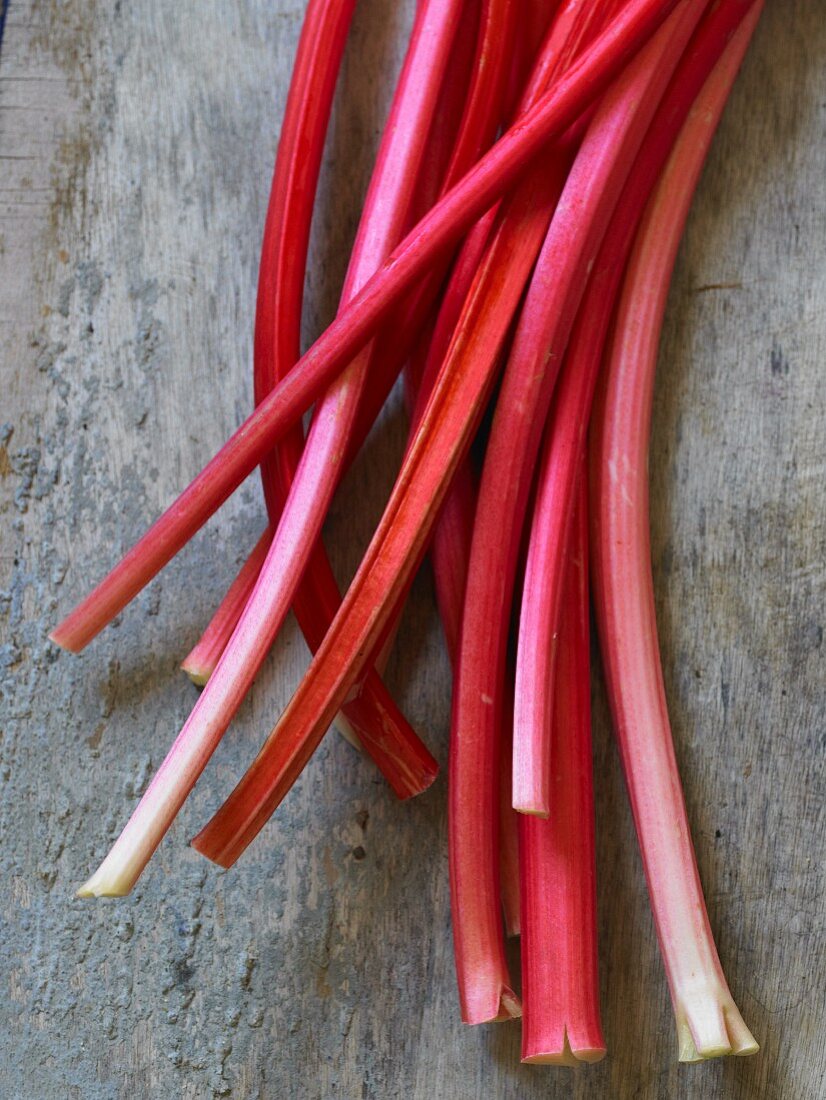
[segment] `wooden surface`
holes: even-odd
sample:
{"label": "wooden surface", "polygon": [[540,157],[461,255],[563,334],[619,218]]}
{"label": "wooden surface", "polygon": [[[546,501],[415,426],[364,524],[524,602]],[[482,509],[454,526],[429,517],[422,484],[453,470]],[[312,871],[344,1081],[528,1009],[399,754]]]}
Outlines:
{"label": "wooden surface", "polygon": [[[196,697],[177,667],[263,521],[256,478],[80,659],[54,652],[45,633],[223,441],[250,407],[252,317],[259,241],[274,149],[303,4],[297,0],[130,4],[114,0],[11,0],[0,56],[0,630],[3,880],[0,914],[0,1095],[30,1098],[372,1098],[724,1097],[808,1100],[824,1095],[823,845],[826,579],[825,457],[826,255],[826,7],[821,0],[772,0],[716,143],[687,234],[671,299],[658,388],[652,466],[655,575],[668,695],[711,921],[734,996],[764,1049],[751,1060],[678,1067],[672,1016],[600,683],[594,685],[602,991],[609,1058],[579,1072],[520,1066],[517,1024],[470,1030],[458,1022],[448,911],[444,779],[414,803],[400,805],[348,745],[330,736],[260,841],[231,873],[219,873],[184,846],[252,756],[306,663],[305,647],[291,623],[197,791],[131,899],[94,905],[73,900],[73,890],[105,852]],[[413,3],[361,0],[343,75],[320,202],[308,288],[307,337],[330,317]],[[418,583],[389,677],[410,715],[444,761],[450,684],[427,574]],[[334,509],[328,537],[343,579],[353,567],[380,508],[404,434],[398,407],[384,421]]]}

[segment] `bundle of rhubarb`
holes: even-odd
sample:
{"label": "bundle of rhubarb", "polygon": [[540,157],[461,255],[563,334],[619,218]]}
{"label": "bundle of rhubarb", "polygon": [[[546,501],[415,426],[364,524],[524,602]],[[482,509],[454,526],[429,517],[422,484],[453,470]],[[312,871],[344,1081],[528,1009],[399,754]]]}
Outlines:
{"label": "bundle of rhubarb", "polygon": [[[649,549],[647,463],[655,364],[671,272],[703,161],[759,16],[759,0],[420,0],[333,323],[302,356],[299,343],[303,288],[313,207],[331,104],[355,0],[309,0],[280,137],[261,254],[254,348],[255,410],[183,493],[51,636],[64,648],[78,652],[126,606],[258,465],[268,525],[184,666],[204,691],[117,841],[80,895],[125,895],[139,877],[220,742],[291,608],[313,654],[304,678],[252,764],[192,845],[223,867],[231,867],[279,805],[332,722],[374,761],[400,799],[418,794],[434,780],[438,764],[399,710],[381,677],[413,576],[429,553],[454,680],[449,769],[449,856],[456,966],[462,1017],[469,1024],[522,1016],[524,1061],[572,1064],[605,1055],[598,1001],[590,702],[589,600],[593,600],[611,709],[677,1022],[681,1061],[757,1051],[727,986],[709,926],[672,744],[658,650]],[[411,419],[407,447],[384,513],[346,594],[340,593],[320,537],[336,489],[401,374]],[[521,997],[509,977],[503,936],[521,932]]]}

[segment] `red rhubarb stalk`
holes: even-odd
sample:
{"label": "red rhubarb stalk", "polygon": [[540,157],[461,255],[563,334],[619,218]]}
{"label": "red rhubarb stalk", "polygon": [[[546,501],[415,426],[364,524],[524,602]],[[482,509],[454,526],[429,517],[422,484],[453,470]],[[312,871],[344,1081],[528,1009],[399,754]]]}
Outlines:
{"label": "red rhubarb stalk", "polygon": [[580,461],[580,488],[570,547],[565,554],[565,586],[556,660],[559,689],[555,695],[552,728],[551,780],[554,797],[549,819],[519,814],[519,841],[522,895],[522,1061],[569,1065],[600,1060],[607,1053],[600,1024],[596,908],[596,884],[590,702],[590,653],[587,551],[588,539],[587,498],[584,462]]}
{"label": "red rhubarb stalk", "polygon": [[[366,348],[324,397],[316,411],[305,448],[259,577],[232,637],[159,772],[101,866],[78,893],[82,895],[122,895],[131,889],[212,755],[252,683],[288,611],[303,572],[307,555],[317,540],[332,492],[336,486],[369,363],[370,350]],[[463,0],[429,0],[420,7],[368,193],[343,292],[345,302],[374,271],[400,235],[447,60],[462,11]],[[421,766],[412,794],[430,785],[438,768],[430,754],[423,760],[415,756],[404,763]]]}
{"label": "red rhubarb stalk", "polygon": [[584,282],[655,109],[707,0],[694,0],[678,8],[607,94],[587,132],[548,230],[524,303],[497,402],[480,485],[468,572],[460,652],[455,679],[449,765],[449,845],[454,944],[463,1020],[470,1023],[486,1022],[499,1016],[499,986],[505,961],[500,906],[497,803],[501,769],[502,695],[512,594],[528,497],[547,410],[558,367],[583,292]]}
{"label": "red rhubarb stalk", "polygon": [[671,273],[693,192],[714,131],[762,6],[756,2],[698,98],[646,213],[626,275],[610,352],[595,411],[591,450],[591,495],[595,606],[609,698],[676,1018],[680,1061],[692,1061],[727,1054],[751,1054],[759,1049],[734,1003],[725,979],[709,925],[675,758],[658,647],[650,557],[647,464],[654,378],[662,321]]}
{"label": "red rhubarb stalk", "polygon": [[[340,49],[331,48],[329,33],[335,24],[328,10],[322,14],[317,3],[309,6],[291,82],[272,183],[260,265],[255,348],[255,393],[257,405],[300,357],[300,331],[305,267],[314,199]],[[197,659],[197,682],[205,683],[226,646],[250,594],[270,542],[254,549],[206,632],[187,664]],[[330,565],[319,541],[311,555],[294,604],[298,621],[313,652],[324,634],[340,598]],[[284,438],[262,464],[262,477],[271,523],[277,523],[304,450],[304,435],[299,423]],[[442,115],[457,97],[463,97],[472,56],[449,68],[448,79],[452,86],[443,89],[438,113]],[[379,361],[398,360],[397,345],[407,346],[422,322],[405,314],[403,320],[411,331],[399,337],[398,323],[393,324],[392,340],[383,338]],[[389,385],[372,408],[360,413],[358,428],[351,443],[345,469],[356,455],[389,391]],[[454,134],[445,126],[448,147],[442,159],[441,173],[449,160]],[[391,366],[387,373],[390,385],[398,369]],[[371,386],[371,400],[379,387]],[[431,149],[426,167],[434,160]]]}
{"label": "red rhubarb stalk", "polygon": [[669,13],[677,0],[629,0],[619,15],[565,76],[555,83],[528,114],[506,132],[492,148],[402,241],[379,272],[375,275],[193,481],[102,582],[49,636],[58,644],[74,652],[83,648],[167,563],[288,431],[374,334],[381,321],[451,245],[502,194],[551,139],[559,136],[599,95]]}
{"label": "red rhubarb stalk", "polygon": [[[259,274],[254,347],[254,392],[257,406],[300,357],[301,318],[306,264],[313,209],[334,89],[355,0],[314,0],[307,9],[282,125],[267,212]],[[319,542],[309,558],[305,578],[292,607],[309,647],[317,646],[328,625],[318,591],[332,590],[333,605],[338,594],[334,577]],[[300,422],[286,434],[275,451],[262,463],[261,474],[272,535],[277,525],[305,444]],[[405,732],[397,741],[412,741],[412,732],[377,677],[368,674],[361,704],[362,715],[338,716],[338,728],[355,746],[364,745],[353,727],[359,720],[371,730],[381,729],[382,719]],[[214,669],[254,588],[254,581],[239,608],[235,623],[226,622],[222,636],[214,631]],[[267,553],[263,553],[258,566],[259,573]]]}

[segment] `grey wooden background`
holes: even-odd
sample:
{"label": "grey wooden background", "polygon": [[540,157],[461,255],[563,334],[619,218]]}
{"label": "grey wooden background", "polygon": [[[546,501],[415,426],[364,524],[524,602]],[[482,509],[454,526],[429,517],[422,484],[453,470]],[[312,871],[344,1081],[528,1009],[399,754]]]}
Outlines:
{"label": "grey wooden background", "polygon": [[[137,603],[79,659],[55,652],[46,631],[211,454],[251,406],[251,334],[258,247],[277,133],[303,6],[298,0],[125,3],[118,0],[11,0],[0,60],[0,676],[2,680],[2,893],[0,897],[0,1095],[30,1100],[235,1097],[252,1098],[699,1097],[818,1098],[824,1086],[823,850],[826,576],[826,395],[821,374],[826,346],[826,7],[815,0],[771,0],[701,185],[672,294],[659,383],[652,464],[655,570],[668,692],[711,920],[734,994],[764,1049],[755,1059],[678,1067],[672,1018],[601,687],[594,683],[602,982],[608,1060],[579,1072],[520,1066],[518,1025],[469,1030],[458,1022],[449,930],[444,780],[415,802],[399,805],[351,747],[330,736],[261,840],[231,873],[219,873],[184,846],[252,755],[307,661],[303,643],[291,623],[219,754],[131,899],[97,905],[73,900],[73,890],[105,851],[192,704],[195,690],[176,669],[263,521],[258,481],[252,480]],[[317,222],[308,288],[307,337],[329,319],[413,4],[361,0],[343,73]],[[406,708],[444,761],[449,707],[448,673],[427,574],[418,581],[390,678]],[[335,508],[328,537],[343,578],[353,567],[379,510],[404,433],[398,407],[385,418]]]}

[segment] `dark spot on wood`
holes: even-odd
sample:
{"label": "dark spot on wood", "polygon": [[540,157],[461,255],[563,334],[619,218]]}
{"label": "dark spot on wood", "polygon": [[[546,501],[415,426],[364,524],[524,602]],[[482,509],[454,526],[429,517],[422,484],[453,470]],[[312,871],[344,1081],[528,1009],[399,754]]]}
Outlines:
{"label": "dark spot on wood", "polygon": [[738,281],[734,282],[724,282],[701,284],[695,288],[695,293],[699,294],[711,291],[735,289],[742,289],[742,283]]}
{"label": "dark spot on wood", "polygon": [[360,861],[364,860],[366,856],[366,852],[364,848],[359,845],[354,848],[352,852],[353,859],[356,861]]}
{"label": "dark spot on wood", "polygon": [[782,349],[779,345],[775,344],[772,348],[770,355],[771,374],[775,377],[780,377],[788,375],[790,370],[790,365]]}
{"label": "dark spot on wood", "polygon": [[86,740],[87,745],[94,751],[98,749],[107,724],[102,720],[96,727],[94,731]]}

